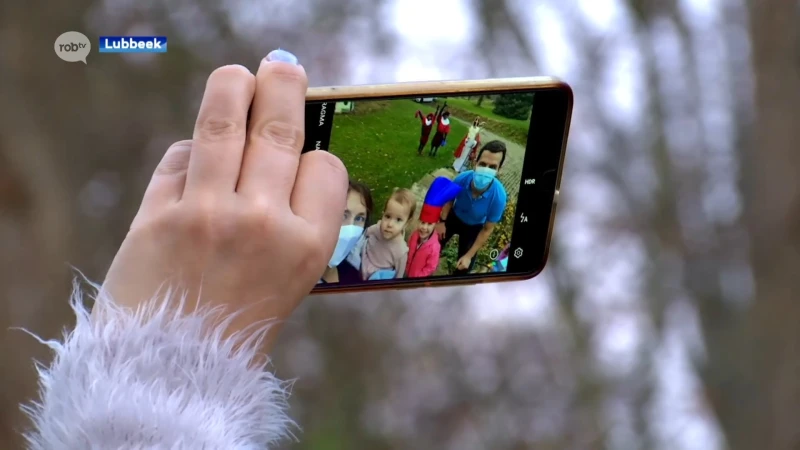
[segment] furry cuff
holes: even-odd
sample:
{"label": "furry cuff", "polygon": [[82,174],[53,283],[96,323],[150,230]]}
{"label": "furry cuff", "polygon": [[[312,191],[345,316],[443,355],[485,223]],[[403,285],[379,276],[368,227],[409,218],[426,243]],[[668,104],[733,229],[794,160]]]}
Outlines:
{"label": "furry cuff", "polygon": [[133,312],[114,306],[97,285],[96,306],[101,306],[101,314],[93,319],[83,304],[81,287],[76,281],[71,302],[78,321],[73,331],[65,334],[63,342],[39,340],[55,351],[55,358],[50,368],[38,364],[41,402],[22,407],[33,420],[34,430],[26,436],[31,450],[140,449],[209,449],[264,449],[291,435],[289,429],[295,425],[287,416],[288,386],[265,369],[268,363],[256,364],[257,348],[268,326],[263,326],[255,332],[226,339],[221,334],[230,317],[215,326],[211,322],[220,317],[217,310],[203,310],[190,315],[177,314],[175,308],[166,308],[165,298],[173,301],[172,307],[182,305],[186,300],[169,291]]}

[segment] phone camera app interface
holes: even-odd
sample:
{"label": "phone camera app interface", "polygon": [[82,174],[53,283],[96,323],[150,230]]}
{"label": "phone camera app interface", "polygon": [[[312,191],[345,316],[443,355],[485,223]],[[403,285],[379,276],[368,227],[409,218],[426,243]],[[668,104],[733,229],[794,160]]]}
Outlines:
{"label": "phone camera app interface", "polygon": [[474,276],[507,271],[509,256],[519,258],[524,250],[511,247],[512,230],[517,220],[516,213],[534,93],[529,92],[465,97],[431,97],[326,103],[325,114],[332,113],[328,150],[343,161],[351,177],[349,191],[337,246],[319,283],[352,284],[368,283],[377,280],[415,279],[448,276]]}

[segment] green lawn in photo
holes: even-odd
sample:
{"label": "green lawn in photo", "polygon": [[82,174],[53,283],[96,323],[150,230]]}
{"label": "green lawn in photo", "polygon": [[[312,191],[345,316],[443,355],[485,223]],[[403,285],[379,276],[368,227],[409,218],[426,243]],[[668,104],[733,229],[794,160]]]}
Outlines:
{"label": "green lawn in photo", "polygon": [[493,112],[494,105],[491,99],[484,99],[478,106],[478,96],[468,98],[460,97],[453,97],[439,100],[442,102],[446,100],[449,106],[470,112],[476,115],[523,128],[527,131],[528,125],[528,121],[508,118],[498,115]]}
{"label": "green lawn in photo", "polygon": [[380,214],[387,199],[395,188],[409,188],[427,174],[439,168],[451,165],[454,159],[453,152],[467,132],[467,127],[458,121],[451,121],[451,133],[444,148],[440,148],[435,158],[427,156],[433,131],[421,157],[417,155],[420,133],[420,120],[413,115],[419,109],[425,114],[435,111],[435,105],[417,103],[412,100],[400,100],[355,102],[354,112],[335,114],[329,151],[339,157],[347,167],[350,177],[366,184],[371,189],[375,203],[375,215]]}
{"label": "green lawn in photo", "polygon": [[493,112],[494,105],[491,99],[486,98],[478,105],[478,95],[470,98],[461,97],[441,98],[437,99],[436,104],[443,104],[445,100],[452,114],[460,119],[471,123],[475,116],[480,116],[485,122],[485,129],[512,141],[524,145],[527,138],[529,126],[529,120],[521,120],[513,119],[498,115]]}

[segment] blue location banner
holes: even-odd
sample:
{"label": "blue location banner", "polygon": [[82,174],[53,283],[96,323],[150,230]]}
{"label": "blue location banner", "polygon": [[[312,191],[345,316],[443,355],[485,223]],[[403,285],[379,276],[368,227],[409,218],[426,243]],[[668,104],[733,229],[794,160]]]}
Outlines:
{"label": "blue location banner", "polygon": [[99,39],[99,53],[167,53],[167,37],[163,36],[101,36]]}

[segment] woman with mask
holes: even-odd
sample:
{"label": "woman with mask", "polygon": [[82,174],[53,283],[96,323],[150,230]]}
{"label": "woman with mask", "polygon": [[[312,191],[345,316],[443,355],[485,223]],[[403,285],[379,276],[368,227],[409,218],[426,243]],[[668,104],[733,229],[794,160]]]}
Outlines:
{"label": "woman with mask", "polygon": [[373,200],[369,188],[362,183],[350,180],[348,190],[346,207],[342,217],[342,222],[337,243],[333,254],[324,273],[318,283],[354,284],[362,281],[359,264],[355,264],[348,257],[359,242],[369,221],[373,208]]}

